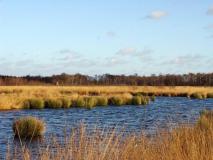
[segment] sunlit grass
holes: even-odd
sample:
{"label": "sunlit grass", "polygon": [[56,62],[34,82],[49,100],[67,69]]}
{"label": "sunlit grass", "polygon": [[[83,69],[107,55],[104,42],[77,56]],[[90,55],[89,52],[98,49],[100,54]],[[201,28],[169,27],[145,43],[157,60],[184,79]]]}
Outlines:
{"label": "sunlit grass", "polygon": [[[160,87],[140,86],[73,86],[67,87],[57,86],[59,87],[53,86],[12,86],[8,87],[4,86],[0,86],[0,109],[18,109],[27,108],[26,100],[35,99],[40,99],[44,100],[51,99],[55,100],[56,99],[66,99],[66,102],[62,106],[62,108],[70,108],[71,106],[75,106],[75,104],[69,104],[79,98],[90,97],[104,97],[105,99],[103,105],[104,106],[109,104],[108,100],[109,100],[113,97],[120,97],[117,104],[121,105],[122,103],[127,104],[131,104],[130,102],[133,96],[137,95],[150,96],[162,96],[175,97],[177,96],[182,97],[202,98],[213,98],[212,92],[213,94],[213,87],[166,87],[158,86]],[[34,108],[33,106],[30,108]],[[155,98],[150,98],[153,99]]]}
{"label": "sunlit grass", "polygon": [[14,121],[13,126],[14,135],[19,138],[22,139],[34,138],[42,136],[45,130],[45,123],[37,118],[33,117],[22,117]]}

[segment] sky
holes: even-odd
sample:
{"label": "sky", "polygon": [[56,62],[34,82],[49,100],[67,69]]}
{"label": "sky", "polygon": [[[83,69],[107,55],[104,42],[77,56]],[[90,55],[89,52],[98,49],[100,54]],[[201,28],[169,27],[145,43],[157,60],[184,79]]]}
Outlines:
{"label": "sky", "polygon": [[183,74],[191,72],[195,73],[202,72],[208,73],[213,71],[213,0],[106,0],[18,0],[0,0],[0,74],[21,76],[26,75],[50,75],[64,73],[73,74],[78,73],[92,75],[108,73],[111,74],[122,74],[131,75],[136,73],[139,75],[164,74]]}

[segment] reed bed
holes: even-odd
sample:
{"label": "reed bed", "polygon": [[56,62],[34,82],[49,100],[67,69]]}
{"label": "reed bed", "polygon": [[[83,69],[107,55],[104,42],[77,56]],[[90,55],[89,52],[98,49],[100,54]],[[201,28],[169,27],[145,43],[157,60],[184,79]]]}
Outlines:
{"label": "reed bed", "polygon": [[9,150],[6,157],[7,160],[20,158],[26,160],[34,159],[43,160],[172,160],[213,160],[213,111],[204,111],[194,126],[180,126],[171,131],[159,132],[151,137],[148,137],[142,134],[139,135],[133,134],[126,136],[122,134],[118,134],[112,130],[109,132],[102,132],[97,130],[93,132],[88,133],[85,127],[80,126],[79,129],[73,131],[69,137],[66,137],[63,143],[54,138],[50,142],[47,146],[38,148],[37,152],[33,154],[30,149],[25,146],[21,147],[20,152],[13,152]]}
{"label": "reed bed", "polygon": [[185,97],[201,99],[206,98],[213,98],[213,87],[186,87],[188,86],[180,87],[166,87],[158,86],[160,87],[142,86],[68,86],[26,86],[0,86],[0,109],[23,109],[23,106],[27,108],[27,105],[23,105],[26,100],[33,99],[41,99],[47,101],[48,99],[51,100],[65,99],[66,103],[68,103],[67,107],[70,106],[67,99],[71,100],[75,100],[83,97],[95,97],[95,99],[99,99],[96,97],[101,97],[101,99],[106,98],[105,103],[113,97],[119,99],[119,98],[124,100],[116,100],[121,104],[123,103],[128,104],[129,99],[130,99],[134,96],[146,96],[153,97],[150,99],[155,99],[154,96],[178,97]]}

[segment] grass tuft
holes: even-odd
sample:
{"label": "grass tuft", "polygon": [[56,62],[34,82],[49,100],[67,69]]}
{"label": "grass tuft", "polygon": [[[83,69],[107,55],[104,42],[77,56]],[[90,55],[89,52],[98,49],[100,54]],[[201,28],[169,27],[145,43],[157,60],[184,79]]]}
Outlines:
{"label": "grass tuft", "polygon": [[201,128],[202,129],[206,130],[213,129],[213,111],[207,110],[205,110],[200,113],[200,117],[197,123],[197,126]]}
{"label": "grass tuft", "polygon": [[203,99],[204,98],[202,94],[203,93],[193,93],[189,96],[193,99]]}
{"label": "grass tuft", "polygon": [[122,97],[111,97],[109,100],[110,105],[119,106],[124,105],[124,101]]}
{"label": "grass tuft", "polygon": [[97,97],[97,106],[107,106],[108,104],[108,98],[106,97]]}
{"label": "grass tuft", "polygon": [[133,96],[132,101],[132,105],[141,105],[142,104],[142,100],[141,96]]}
{"label": "grass tuft", "polygon": [[45,105],[44,104],[44,103],[43,99],[35,98],[33,99],[25,100],[24,103],[23,108],[26,109],[43,109]]}
{"label": "grass tuft", "polygon": [[85,98],[80,97],[73,103],[75,107],[80,107],[81,108],[85,107],[86,103],[84,99]]}
{"label": "grass tuft", "polygon": [[15,120],[14,124],[13,122],[13,128],[12,126],[15,136],[16,136],[20,138],[34,138],[42,136],[45,130],[45,123],[37,118],[33,117],[22,117],[22,118]]}
{"label": "grass tuft", "polygon": [[70,108],[72,105],[72,103],[70,99],[66,98],[62,98],[61,100],[62,104],[62,108]]}
{"label": "grass tuft", "polygon": [[91,109],[95,107],[97,103],[97,100],[93,97],[87,97],[83,100],[85,100],[85,108],[90,109]]}
{"label": "grass tuft", "polygon": [[47,99],[45,102],[45,107],[48,108],[57,109],[62,108],[63,103],[62,102],[60,99]]}

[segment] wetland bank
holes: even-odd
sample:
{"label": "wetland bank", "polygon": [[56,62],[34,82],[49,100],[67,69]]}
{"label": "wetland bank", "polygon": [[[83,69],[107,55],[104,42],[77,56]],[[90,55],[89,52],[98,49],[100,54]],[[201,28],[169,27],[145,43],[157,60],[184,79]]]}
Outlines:
{"label": "wetland bank", "polygon": [[66,108],[79,107],[92,108],[96,106],[102,106],[115,105],[119,106],[126,105],[145,105],[159,96],[168,97],[185,97],[195,99],[200,99],[213,98],[213,87],[177,87],[161,86],[157,87],[147,86],[72,86],[68,87],[64,86],[0,86],[0,110],[17,109],[25,109],[30,108],[34,109],[51,108]]}

